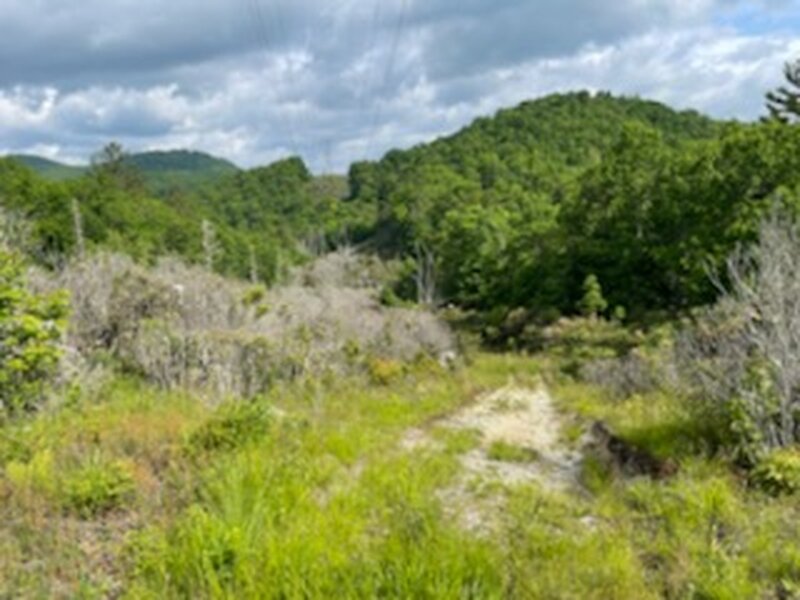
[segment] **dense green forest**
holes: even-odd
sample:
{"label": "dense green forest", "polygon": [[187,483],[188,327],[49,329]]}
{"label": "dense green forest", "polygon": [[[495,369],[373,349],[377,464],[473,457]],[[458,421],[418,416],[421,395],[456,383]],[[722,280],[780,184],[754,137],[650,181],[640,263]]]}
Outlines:
{"label": "dense green forest", "polygon": [[40,175],[14,158],[0,159],[0,194],[3,209],[30,227],[25,249],[41,264],[58,265],[77,252],[77,236],[82,235],[84,245],[124,252],[146,263],[165,255],[179,255],[193,262],[208,262],[219,272],[271,282],[282,268],[295,263],[305,257],[304,243],[323,250],[334,236],[345,230],[344,218],[353,212],[339,201],[344,194],[340,177],[313,177],[299,158],[288,159],[264,168],[242,171],[223,161],[192,152],[126,156],[118,146],[112,145],[99,155],[94,165],[78,177],[55,181]]}
{"label": "dense green forest", "polygon": [[[126,154],[122,157],[124,162],[139,170],[143,178],[154,188],[168,188],[170,183],[175,186],[186,185],[192,186],[210,182],[215,178],[240,170],[233,163],[201,152],[181,150],[154,151]],[[7,156],[30,168],[46,179],[55,180],[75,179],[85,174],[91,167],[71,165],[33,155],[19,154],[11,154]],[[101,159],[101,153],[98,153],[97,159]]]}
{"label": "dense green forest", "polygon": [[774,123],[747,124],[715,122],[694,112],[679,113],[654,102],[584,92],[543,98],[480,120],[454,136],[406,151],[389,152],[380,162],[354,164],[350,172],[352,201],[375,206],[378,214],[374,237],[383,250],[413,256],[422,247],[434,257],[440,301],[485,309],[520,306],[574,313],[586,276],[596,275],[612,306],[634,313],[662,309],[680,309],[710,301],[714,292],[705,273],[708,267],[718,266],[738,242],[750,240],[761,217],[776,202],[793,205],[800,176],[797,151],[800,131]]}

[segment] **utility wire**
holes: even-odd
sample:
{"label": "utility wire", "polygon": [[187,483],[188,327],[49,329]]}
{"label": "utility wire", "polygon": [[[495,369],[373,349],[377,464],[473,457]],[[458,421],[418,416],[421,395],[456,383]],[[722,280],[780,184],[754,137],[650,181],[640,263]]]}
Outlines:
{"label": "utility wire", "polygon": [[[272,51],[289,42],[289,38],[285,20],[278,3],[268,1],[266,7],[269,14],[265,14],[260,0],[249,0],[249,8],[252,19],[257,41],[261,46],[265,56],[269,56]],[[288,142],[289,150],[292,155],[299,156],[297,129],[294,115],[291,108],[285,118],[288,129]],[[292,90],[294,86],[293,65],[289,64],[288,73],[288,90]]]}
{"label": "utility wire", "polygon": [[[377,43],[379,26],[381,15],[381,8],[384,0],[374,0],[371,15],[371,21],[366,30],[368,34],[365,38],[365,44],[363,48],[362,56],[364,60],[364,72],[360,78],[359,84],[356,93],[357,118],[362,115],[366,115],[371,110],[368,106],[369,96],[375,85],[374,82],[370,85],[370,75],[369,66],[367,59]],[[363,148],[365,152],[369,142],[365,141]],[[371,131],[367,129],[368,136]],[[365,120],[369,123],[372,119]]]}
{"label": "utility wire", "polygon": [[391,79],[394,74],[396,62],[402,35],[406,27],[408,12],[408,5],[407,0],[400,0],[400,5],[398,11],[398,17],[396,21],[390,44],[388,60],[382,76],[379,80],[375,96],[371,122],[369,130],[370,132],[364,158],[368,158],[372,152],[377,136],[377,131],[381,115],[381,92],[391,83]]}
{"label": "utility wire", "polygon": [[[376,141],[382,106],[381,95],[385,88],[390,85],[395,69],[403,32],[406,28],[409,7],[408,0],[400,0],[385,67],[370,84],[371,73],[367,62],[356,91],[358,115],[365,115],[368,126],[364,148],[365,160],[371,154]],[[249,12],[252,19],[257,41],[261,46],[266,56],[275,49],[284,45],[288,46],[290,41],[286,16],[279,2],[267,1],[267,15],[260,0],[247,0]],[[386,0],[374,0],[371,13],[371,21],[367,29],[366,45],[363,55],[366,60],[377,47],[380,39],[381,23],[383,15],[382,9]],[[299,150],[296,117],[291,106],[285,119],[288,128],[290,151],[295,155],[299,155]],[[289,63],[287,77],[290,94],[295,88],[296,78],[294,74],[294,65]],[[301,51],[305,54],[309,51],[311,31],[306,31]],[[326,160],[330,164],[329,150]],[[371,101],[372,106],[368,108],[367,104]]]}

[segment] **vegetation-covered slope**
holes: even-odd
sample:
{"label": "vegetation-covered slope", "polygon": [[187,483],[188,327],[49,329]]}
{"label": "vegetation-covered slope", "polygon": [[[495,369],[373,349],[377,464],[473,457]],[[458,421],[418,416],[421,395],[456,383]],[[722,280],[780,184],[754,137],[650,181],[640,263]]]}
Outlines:
{"label": "vegetation-covered slope", "polygon": [[202,152],[182,150],[175,150],[171,151],[153,151],[141,153],[135,153],[128,156],[126,161],[144,173],[163,172],[172,172],[177,171],[182,172],[231,173],[237,171],[238,167],[226,160],[218,158]]}
{"label": "vegetation-covered slope", "polygon": [[501,311],[523,306],[541,314],[576,312],[585,279],[594,275],[609,301],[609,309],[638,314],[656,309],[680,310],[714,299],[705,268],[720,263],[738,242],[750,240],[761,217],[777,199],[792,206],[800,176],[796,163],[799,129],[775,123],[745,124],[715,122],[692,111],[678,112],[656,102],[583,92],[545,97],[479,120],[455,135],[405,151],[391,151],[379,162],[353,164],[349,176],[349,194],[340,178],[314,178],[298,157],[247,171],[200,153],[174,152],[121,156],[114,186],[96,177],[97,167],[78,180],[49,184],[31,181],[15,187],[28,199],[6,198],[5,203],[33,218],[40,235],[40,254],[68,253],[74,221],[71,198],[85,205],[88,240],[145,256],[175,253],[200,261],[211,247],[202,243],[201,222],[206,219],[218,229],[217,267],[226,272],[272,279],[283,264],[345,243],[366,241],[385,254],[407,260],[406,276],[387,295]]}
{"label": "vegetation-covered slope", "polygon": [[[125,162],[139,172],[150,191],[158,195],[173,193],[177,190],[195,190],[212,183],[224,176],[238,171],[238,167],[231,162],[201,152],[182,150],[154,151],[130,154],[124,157]],[[11,155],[7,157],[23,164],[47,180],[58,181],[78,178],[86,173],[91,168],[87,166],[73,166],[33,155]]]}
{"label": "vegetation-covered slope", "polygon": [[350,172],[352,202],[373,207],[378,214],[374,235],[380,249],[409,257],[436,275],[426,279],[436,285],[439,299],[484,309],[519,306],[574,312],[585,277],[595,274],[613,304],[635,311],[684,307],[707,301],[713,294],[701,265],[718,263],[737,242],[748,237],[780,189],[793,189],[800,180],[794,163],[799,130],[769,123],[753,125],[716,123],[693,112],[679,113],[657,103],[600,94],[580,93],[550,96],[480,120],[454,136],[402,152],[392,151],[379,162],[354,164]]}
{"label": "vegetation-covered slope", "polygon": [[143,176],[149,190],[156,195],[163,195],[182,190],[198,190],[217,181],[223,177],[234,173],[239,170],[237,166],[230,162],[201,152],[181,150],[155,151],[132,154],[126,157],[126,162],[139,171]]}
{"label": "vegetation-covered slope", "polygon": [[6,158],[12,159],[22,164],[31,169],[46,179],[58,181],[62,180],[78,178],[86,172],[86,167],[76,166],[69,165],[34,155],[28,155],[21,154],[17,155],[10,155]]}
{"label": "vegetation-covered slope", "polygon": [[635,121],[659,131],[671,146],[688,140],[709,139],[719,133],[722,125],[693,111],[677,112],[659,103],[637,99],[579,92],[565,95],[555,95],[524,103],[515,108],[500,111],[493,117],[483,117],[454,135],[404,151],[391,151],[378,163],[356,163],[350,172],[354,198],[387,202],[404,185],[412,185],[417,176],[424,177],[426,171],[441,169],[452,177],[458,176],[463,184],[486,190],[499,186],[516,185],[526,191],[544,191],[559,184],[565,175],[597,162],[613,147],[625,124]]}
{"label": "vegetation-covered slope", "polygon": [[[346,221],[356,219],[353,209],[344,203],[343,180],[333,177],[313,178],[300,159],[291,159],[250,171],[241,171],[224,162],[191,153],[169,153],[165,155],[112,156],[105,162],[99,162],[80,177],[62,181],[46,180],[13,159],[0,159],[0,207],[15,218],[25,220],[29,233],[25,249],[38,261],[53,265],[78,252],[77,236],[82,236],[84,246],[122,251],[146,262],[170,253],[210,265],[221,272],[270,282],[281,269],[298,261],[305,253],[325,250],[348,229]],[[134,166],[140,161],[145,172]]]}

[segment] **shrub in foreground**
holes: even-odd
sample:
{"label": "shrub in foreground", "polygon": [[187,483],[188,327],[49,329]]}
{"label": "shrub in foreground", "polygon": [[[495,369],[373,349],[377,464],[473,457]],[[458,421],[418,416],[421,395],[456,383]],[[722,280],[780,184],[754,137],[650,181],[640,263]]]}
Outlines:
{"label": "shrub in foreground", "polygon": [[276,381],[318,376],[323,373],[347,374],[356,371],[371,375],[368,362],[372,358],[389,363],[408,363],[423,355],[435,359],[454,354],[455,342],[450,328],[429,311],[381,307],[376,276],[357,277],[357,257],[330,255],[309,266],[306,275],[297,273],[291,283],[269,289],[256,287],[171,260],[162,260],[154,269],[146,269],[123,256],[99,254],[71,264],[55,277],[42,275],[36,283],[42,291],[65,287],[72,295],[72,317],[66,343],[83,357],[106,353],[125,368],[165,388],[179,387],[207,391],[217,398],[230,396],[255,397],[267,391]]}
{"label": "shrub in foreground", "polygon": [[693,387],[694,396],[699,399],[709,418],[725,423],[739,461],[752,466],[772,450],[790,447],[800,442],[800,413],[797,409],[797,391],[800,386],[800,280],[797,276],[797,266],[800,262],[800,235],[796,220],[775,213],[762,224],[757,243],[736,253],[729,259],[727,271],[718,283],[725,295],[715,307],[707,311],[681,339],[678,348],[685,378]]}
{"label": "shrub in foreground", "polygon": [[15,254],[0,248],[0,416],[12,414],[33,409],[43,398],[48,382],[56,372],[60,355],[58,344],[61,338],[66,312],[66,298],[60,293],[38,295],[30,293],[25,286],[22,260]]}
{"label": "shrub in foreground", "polygon": [[98,456],[93,456],[78,468],[65,476],[63,483],[63,500],[65,507],[83,516],[88,517],[120,507],[123,503],[134,491],[134,482],[127,466],[119,461],[111,461]]}
{"label": "shrub in foreground", "polygon": [[265,433],[268,429],[272,419],[272,414],[269,406],[259,401],[250,402],[232,402],[221,405],[210,419],[191,434],[188,440],[188,451],[190,455],[204,452],[233,449]]}
{"label": "shrub in foreground", "polygon": [[753,469],[750,476],[750,481],[756,486],[773,495],[792,494],[800,491],[800,451],[796,448],[788,448],[775,451],[761,460]]}

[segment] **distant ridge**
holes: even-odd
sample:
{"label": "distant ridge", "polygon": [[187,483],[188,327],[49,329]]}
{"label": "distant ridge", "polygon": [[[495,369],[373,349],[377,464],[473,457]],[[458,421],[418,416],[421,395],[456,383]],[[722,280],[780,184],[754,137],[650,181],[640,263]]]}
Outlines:
{"label": "distant ridge", "polygon": [[[202,152],[186,150],[171,150],[167,151],[151,151],[127,155],[126,161],[137,168],[142,174],[150,190],[157,194],[178,190],[195,189],[228,175],[238,172],[239,168],[231,162]],[[8,156],[26,166],[44,178],[53,181],[63,181],[78,178],[87,172],[90,167],[69,165],[39,156],[26,154],[13,154]]]}
{"label": "distant ridge", "polygon": [[145,173],[172,171],[195,172],[209,172],[230,173],[238,171],[238,167],[231,162],[202,152],[185,150],[171,150],[169,151],[153,151],[133,154],[128,157],[128,161]]}
{"label": "distant ridge", "polygon": [[35,155],[23,154],[12,154],[7,157],[13,159],[29,168],[45,178],[51,180],[65,180],[79,177],[86,172],[87,167],[83,166],[72,166]]}

